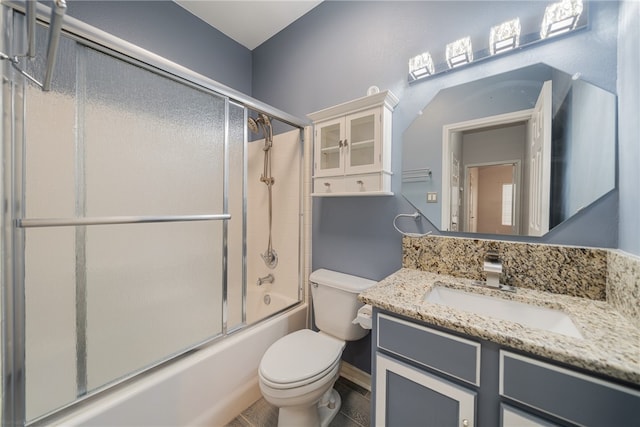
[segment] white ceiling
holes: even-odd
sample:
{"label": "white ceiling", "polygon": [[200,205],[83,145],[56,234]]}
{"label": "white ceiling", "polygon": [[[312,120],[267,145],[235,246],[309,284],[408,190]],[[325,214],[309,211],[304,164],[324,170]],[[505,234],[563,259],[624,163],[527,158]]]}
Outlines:
{"label": "white ceiling", "polygon": [[252,50],[302,16],[322,2],[322,0],[286,0],[282,1],[256,0],[174,0],[176,3],[237,42]]}

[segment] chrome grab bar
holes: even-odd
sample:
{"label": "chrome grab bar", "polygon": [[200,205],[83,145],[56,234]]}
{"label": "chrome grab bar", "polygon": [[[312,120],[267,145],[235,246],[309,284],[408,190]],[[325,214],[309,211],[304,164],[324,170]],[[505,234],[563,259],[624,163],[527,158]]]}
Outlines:
{"label": "chrome grab bar", "polygon": [[214,220],[226,220],[231,219],[231,214],[215,214],[211,215],[191,215],[157,216],[118,216],[102,217],[80,218],[55,218],[23,219],[16,219],[16,227],[21,228],[52,227],[69,226],[103,225],[118,224],[162,223],[167,222],[209,221]]}

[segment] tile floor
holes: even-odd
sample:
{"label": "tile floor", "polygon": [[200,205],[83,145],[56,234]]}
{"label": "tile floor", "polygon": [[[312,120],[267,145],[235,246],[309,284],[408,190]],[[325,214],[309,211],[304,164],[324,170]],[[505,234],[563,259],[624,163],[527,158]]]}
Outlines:
{"label": "tile floor", "polygon": [[[370,423],[370,403],[371,393],[367,390],[340,376],[335,385],[335,388],[340,394],[342,401],[342,405],[339,412],[330,424],[330,427],[369,427]],[[255,403],[227,425],[226,427],[275,427],[277,424],[277,408],[271,405],[262,398]]]}

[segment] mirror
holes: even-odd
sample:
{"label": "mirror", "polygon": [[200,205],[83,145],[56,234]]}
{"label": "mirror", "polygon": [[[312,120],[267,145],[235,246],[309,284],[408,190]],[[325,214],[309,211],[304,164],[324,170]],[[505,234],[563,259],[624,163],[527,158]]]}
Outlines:
{"label": "mirror", "polygon": [[541,236],[615,188],[616,102],[615,95],[545,64],[537,64],[441,90],[403,134],[402,195],[441,231],[473,233]]}

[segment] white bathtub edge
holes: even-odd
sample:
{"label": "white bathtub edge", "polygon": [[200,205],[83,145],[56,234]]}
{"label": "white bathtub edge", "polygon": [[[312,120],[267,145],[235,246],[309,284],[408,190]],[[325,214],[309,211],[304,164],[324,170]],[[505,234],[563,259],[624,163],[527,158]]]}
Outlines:
{"label": "white bathtub edge", "polygon": [[257,370],[260,359],[268,347],[279,338],[293,331],[305,328],[307,304],[302,305],[264,323],[235,334],[212,346],[204,349],[119,390],[99,398],[60,420],[53,425],[76,426],[133,425],[139,426],[180,425],[225,425],[260,397],[257,378]]}

